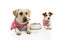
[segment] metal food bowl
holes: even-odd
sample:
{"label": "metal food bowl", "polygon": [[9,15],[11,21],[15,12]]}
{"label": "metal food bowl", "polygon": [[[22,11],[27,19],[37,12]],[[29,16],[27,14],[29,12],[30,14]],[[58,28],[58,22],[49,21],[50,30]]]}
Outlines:
{"label": "metal food bowl", "polygon": [[39,23],[31,23],[31,29],[36,30],[42,29],[41,24]]}

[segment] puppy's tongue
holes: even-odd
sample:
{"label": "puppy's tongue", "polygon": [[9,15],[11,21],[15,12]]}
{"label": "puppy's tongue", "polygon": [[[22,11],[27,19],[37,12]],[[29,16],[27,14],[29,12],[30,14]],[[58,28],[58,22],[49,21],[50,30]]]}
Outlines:
{"label": "puppy's tongue", "polygon": [[26,20],[29,21],[31,19],[29,18]]}

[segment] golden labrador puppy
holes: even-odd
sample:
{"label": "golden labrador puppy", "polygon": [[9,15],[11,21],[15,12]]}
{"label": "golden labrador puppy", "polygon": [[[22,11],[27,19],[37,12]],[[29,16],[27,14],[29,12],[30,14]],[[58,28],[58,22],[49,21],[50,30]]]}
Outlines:
{"label": "golden labrador puppy", "polygon": [[13,11],[13,16],[14,14],[15,18],[11,26],[11,30],[14,29],[15,29],[16,34],[19,35],[21,34],[21,30],[22,30],[26,29],[28,34],[30,34],[31,33],[30,28],[29,22],[30,18],[30,15],[31,11],[27,9],[17,9]]}

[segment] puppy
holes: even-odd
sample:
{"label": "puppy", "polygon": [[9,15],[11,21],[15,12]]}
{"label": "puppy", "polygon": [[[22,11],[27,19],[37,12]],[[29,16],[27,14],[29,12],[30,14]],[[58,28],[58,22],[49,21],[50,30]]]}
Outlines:
{"label": "puppy", "polygon": [[42,14],[44,18],[43,20],[43,24],[44,28],[48,29],[52,29],[50,27],[50,21],[51,15],[54,15],[50,12],[46,13],[46,12]]}
{"label": "puppy", "polygon": [[30,28],[29,22],[30,18],[30,15],[31,11],[27,9],[17,9],[13,11],[13,16],[14,14],[15,18],[11,26],[11,30],[14,29],[15,29],[16,34],[19,35],[21,34],[21,30],[25,30],[26,29],[28,34],[30,34],[31,33]]}

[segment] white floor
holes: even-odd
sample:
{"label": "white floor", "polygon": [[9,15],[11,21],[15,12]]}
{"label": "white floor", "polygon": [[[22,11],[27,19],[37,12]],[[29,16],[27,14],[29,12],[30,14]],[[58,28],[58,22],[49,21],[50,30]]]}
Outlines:
{"label": "white floor", "polygon": [[0,39],[3,40],[51,40],[51,30],[47,30],[43,29],[45,30],[41,29],[39,30],[31,30],[32,33],[30,34],[26,34],[26,32],[24,31],[21,32],[21,35],[17,36],[19,35],[16,35],[14,31],[8,30],[4,30],[7,32],[3,32],[0,34],[1,38]]}

